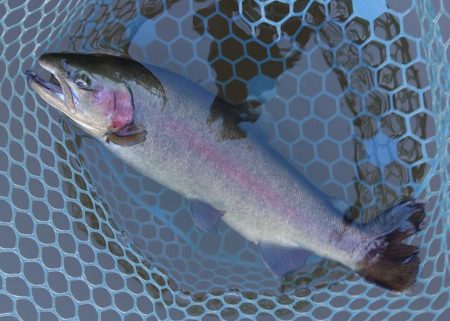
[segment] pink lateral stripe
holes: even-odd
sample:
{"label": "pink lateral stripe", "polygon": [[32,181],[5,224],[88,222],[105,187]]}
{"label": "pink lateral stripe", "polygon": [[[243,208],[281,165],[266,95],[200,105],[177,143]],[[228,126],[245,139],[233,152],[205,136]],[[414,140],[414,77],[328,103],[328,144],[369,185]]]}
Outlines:
{"label": "pink lateral stripe", "polygon": [[169,129],[173,136],[173,140],[177,142],[181,138],[188,143],[193,150],[215,164],[216,166],[224,169],[225,174],[232,178],[234,182],[247,187],[252,193],[262,195],[264,199],[268,201],[275,206],[280,213],[288,213],[291,215],[295,214],[294,210],[284,205],[283,198],[281,194],[274,190],[267,184],[259,179],[253,174],[244,170],[240,164],[230,159],[227,155],[216,150],[209,145],[208,142],[199,135],[185,126],[181,121],[173,120],[165,124],[166,129]]}

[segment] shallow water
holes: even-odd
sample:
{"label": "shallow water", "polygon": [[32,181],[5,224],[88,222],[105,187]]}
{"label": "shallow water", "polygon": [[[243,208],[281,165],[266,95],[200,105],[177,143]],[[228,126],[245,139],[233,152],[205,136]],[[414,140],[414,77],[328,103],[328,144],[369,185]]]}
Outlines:
{"label": "shallow water", "polygon": [[[109,30],[123,30],[122,39],[116,34],[111,49],[128,54],[138,61],[156,64],[183,75],[236,105],[250,101],[265,115],[270,115],[261,131],[270,138],[270,143],[302,173],[333,197],[341,199],[348,204],[353,219],[367,220],[405,196],[419,195],[424,188],[423,183],[434,163],[435,149],[433,143],[426,149],[435,134],[433,116],[427,94],[429,90],[426,72],[420,59],[420,38],[414,36],[419,30],[400,31],[400,18],[375,5],[368,11],[357,6],[359,17],[353,17],[348,2],[331,2],[326,16],[325,6],[313,3],[305,15],[297,8],[278,3],[266,9],[266,18],[275,21],[271,24],[257,20],[259,6],[246,1],[240,5],[232,2],[200,2],[191,7],[188,2],[171,2],[164,11],[160,6],[140,7],[139,13],[124,26],[105,24]],[[91,160],[86,163],[94,184],[109,206],[116,222],[144,252],[169,272],[184,290],[203,291],[218,288],[237,288],[256,291],[277,289],[279,283],[265,270],[256,247],[222,223],[217,234],[204,233],[194,227],[187,213],[186,201],[176,194],[139,175],[116,160],[105,149],[90,142],[81,144],[80,154]],[[310,272],[327,263],[314,256],[299,277],[311,279]],[[84,29],[79,39],[96,39],[91,35],[109,33],[98,27],[89,33]],[[325,276],[317,283],[330,285],[339,280]],[[102,10],[97,9],[87,19],[101,20]],[[90,49],[103,48],[103,43],[88,42]],[[370,13],[379,10],[379,17],[370,24]],[[352,274],[341,267],[338,276]],[[161,225],[161,230],[156,233],[155,223]],[[127,17],[127,11],[123,8],[120,13]],[[334,270],[325,268],[322,274]]]}
{"label": "shallow water", "polygon": [[[141,62],[159,65],[187,77],[236,105],[248,101],[270,119],[260,130],[273,147],[309,179],[331,196],[344,200],[351,209],[351,219],[366,221],[405,195],[427,199],[432,227],[413,241],[427,248],[421,255],[435,257],[424,264],[431,272],[423,272],[417,292],[426,288],[426,276],[438,271],[441,264],[431,245],[442,246],[438,239],[443,233],[435,201],[443,179],[436,175],[442,128],[436,118],[436,82],[430,82],[426,68],[422,17],[416,10],[426,11],[419,2],[400,5],[398,1],[368,3],[342,0],[320,2],[300,1],[290,5],[275,2],[264,4],[258,1],[184,1],[94,2],[78,7],[67,7],[71,15],[58,20],[56,12],[48,9],[47,17],[53,17],[58,31],[36,44],[32,54],[21,66],[29,68],[35,57],[44,52],[66,50],[84,52],[107,50],[128,55]],[[192,292],[234,289],[279,295],[280,282],[272,277],[261,261],[256,247],[221,222],[217,234],[203,233],[193,225],[188,213],[186,200],[175,193],[139,175],[111,155],[96,141],[85,137],[69,122],[61,120],[57,112],[50,111],[41,100],[32,111],[34,121],[12,105],[14,117],[1,122],[10,125],[8,135],[0,135],[1,156],[20,159],[20,119],[25,123],[30,135],[23,138],[30,163],[42,162],[26,167],[32,173],[44,167],[45,188],[29,177],[26,190],[40,211],[33,209],[37,219],[57,221],[55,209],[69,215],[77,241],[85,246],[76,245],[85,264],[102,265],[100,256],[90,261],[91,251],[106,251],[114,260],[114,267],[124,275],[149,273],[146,266],[150,266],[153,280],[170,276],[170,284],[176,283],[177,288]],[[290,295],[284,304],[297,313],[309,311],[341,293],[343,298],[365,292],[361,310],[376,296],[390,295],[363,282],[347,269],[312,255],[308,265],[290,278],[280,288]],[[8,173],[15,184],[24,176],[22,166],[11,166]],[[21,193],[13,191],[8,196],[16,208],[26,208]],[[71,253],[72,238],[58,242],[65,254]],[[5,61],[12,61],[14,45],[5,34],[10,49],[5,52]],[[102,272],[87,276],[95,284],[104,282]],[[5,81],[2,85],[3,101],[11,96]],[[112,289],[122,282],[120,277],[107,285]],[[48,146],[35,153],[32,145]],[[45,232],[37,230],[37,238],[45,238]],[[14,89],[20,94],[20,79]],[[26,94],[30,107],[34,98]],[[192,306],[197,299],[188,296]],[[241,312],[253,311],[250,305]],[[147,289],[153,299],[158,295]],[[247,294],[251,303],[255,294]],[[33,142],[31,137],[38,137],[39,143]],[[449,285],[442,280],[442,288]]]}

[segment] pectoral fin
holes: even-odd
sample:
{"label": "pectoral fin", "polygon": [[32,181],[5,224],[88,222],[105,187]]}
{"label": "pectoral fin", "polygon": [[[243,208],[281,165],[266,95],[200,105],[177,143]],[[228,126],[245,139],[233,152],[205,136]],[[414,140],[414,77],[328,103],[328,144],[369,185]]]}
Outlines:
{"label": "pectoral fin", "polygon": [[260,248],[261,254],[263,261],[268,268],[275,276],[280,277],[284,276],[286,273],[294,271],[300,268],[306,264],[308,258],[312,253],[301,248],[296,248],[284,247],[277,245],[269,243],[260,243]]}
{"label": "pectoral fin", "polygon": [[143,130],[139,130],[136,128],[128,130],[123,130],[120,132],[111,132],[106,135],[105,139],[107,143],[111,143],[122,146],[132,146],[144,142],[146,139],[147,131]]}
{"label": "pectoral fin", "polygon": [[210,205],[204,202],[197,200],[190,200],[190,208],[191,216],[194,222],[198,227],[204,231],[209,232],[214,231],[218,222],[224,214],[224,212],[216,209]]}

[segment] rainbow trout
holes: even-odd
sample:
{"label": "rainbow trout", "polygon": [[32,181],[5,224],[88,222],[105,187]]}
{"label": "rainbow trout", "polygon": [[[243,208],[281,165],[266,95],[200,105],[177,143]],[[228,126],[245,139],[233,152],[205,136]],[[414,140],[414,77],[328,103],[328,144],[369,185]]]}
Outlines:
{"label": "rainbow trout", "polygon": [[49,53],[40,57],[39,64],[54,76],[55,82],[46,81],[32,72],[28,72],[28,83],[46,102],[69,117],[86,132],[99,140],[113,153],[144,175],[174,190],[190,200],[190,211],[195,224],[205,231],[214,230],[218,221],[222,220],[249,240],[259,244],[263,261],[274,275],[281,276],[302,266],[309,251],[339,262],[352,269],[369,281],[393,291],[403,291],[414,285],[419,269],[418,247],[403,243],[404,239],[414,234],[422,228],[424,216],[424,204],[411,199],[400,202],[366,225],[350,224],[343,219],[343,215],[325,195],[302,176],[286,161],[253,133],[250,126],[230,125],[226,117],[213,117],[211,112],[220,103],[222,110],[236,110],[230,105],[217,99],[212,94],[186,79],[155,66],[146,67],[135,61],[126,58],[102,54]]}

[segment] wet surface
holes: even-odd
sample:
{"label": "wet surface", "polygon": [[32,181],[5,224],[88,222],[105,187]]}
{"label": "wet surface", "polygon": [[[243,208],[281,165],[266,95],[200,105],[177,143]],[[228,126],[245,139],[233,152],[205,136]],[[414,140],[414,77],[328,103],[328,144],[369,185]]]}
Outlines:
{"label": "wet surface", "polygon": [[[161,65],[199,83],[222,98],[237,105],[251,101],[253,108],[271,115],[273,124],[263,129],[275,137],[270,143],[301,172],[330,195],[344,200],[349,206],[352,219],[366,221],[401,198],[420,194],[423,188],[423,182],[432,167],[433,148],[425,153],[425,141],[432,139],[435,134],[432,114],[426,104],[428,89],[426,71],[419,60],[418,45],[420,38],[400,30],[401,16],[384,8],[363,8],[356,6],[358,17],[349,1],[331,1],[326,5],[316,2],[292,6],[277,2],[266,5],[252,1],[215,3],[206,1],[197,3],[191,7],[186,3],[170,3],[170,8],[154,16],[161,8],[147,9],[145,2],[140,6],[140,12],[147,20],[137,27],[135,20],[126,30],[137,30],[134,37],[122,39],[121,46],[115,48],[140,61]],[[186,239],[198,245],[199,254],[215,254],[217,262],[230,255],[235,261],[248,261],[234,255],[239,249],[226,247],[227,240],[239,237],[225,227],[218,237],[194,234]],[[250,250],[249,262],[261,264],[257,250],[243,239],[240,245]],[[182,201],[165,197],[168,213],[184,207]],[[368,21],[373,10],[380,10],[380,14]],[[93,49],[101,47],[100,43],[88,42]],[[201,244],[216,244],[215,248],[202,248]],[[159,252],[148,245],[149,253]],[[158,205],[165,209],[165,201]],[[131,170],[129,176],[138,176]],[[207,284],[201,279],[198,284]]]}
{"label": "wet surface", "polygon": [[[142,177],[113,157],[95,141],[85,137],[72,125],[27,92],[25,83],[16,70],[29,69],[36,56],[46,51],[66,50],[83,52],[106,50],[126,54],[139,61],[162,66],[188,78],[235,105],[251,101],[252,108],[271,117],[271,125],[263,128],[271,139],[270,144],[310,180],[331,196],[344,200],[350,207],[351,219],[366,221],[402,197],[411,195],[427,199],[432,226],[413,242],[423,245],[424,269],[418,288],[427,299],[434,283],[446,286],[442,249],[444,233],[436,206],[442,177],[435,174],[441,128],[432,104],[432,84],[427,77],[420,18],[421,3],[392,1],[367,4],[363,1],[299,1],[291,5],[276,1],[106,1],[77,7],[71,2],[64,10],[50,3],[43,6],[46,19],[34,28],[42,12],[28,5],[8,4],[8,17],[2,22],[3,42],[7,45],[0,67],[8,72],[1,84],[0,126],[0,190],[3,228],[0,246],[12,252],[16,243],[21,257],[13,255],[1,273],[14,274],[24,268],[26,281],[17,281],[10,275],[5,283],[6,293],[42,299],[38,305],[45,308],[54,293],[66,293],[69,282],[72,295],[55,301],[54,316],[72,318],[76,307],[91,296],[95,307],[115,307],[102,314],[103,318],[118,319],[134,306],[143,314],[167,316],[166,308],[175,305],[171,319],[212,317],[209,312],[217,310],[221,318],[232,319],[242,314],[291,319],[302,314],[327,318],[334,308],[352,305],[355,310],[363,310],[381,296],[402,307],[404,298],[393,299],[390,295],[361,281],[347,269],[314,256],[306,268],[289,277],[280,287],[287,295],[279,296],[280,283],[271,276],[260,260],[257,248],[222,223],[217,234],[207,234],[196,228],[190,219],[186,200],[160,185]],[[445,313],[445,297],[432,294],[437,313]],[[22,259],[35,259],[42,256],[42,266],[23,265]],[[49,289],[35,290],[43,281],[41,270],[47,272]],[[7,301],[0,298],[0,313],[9,309]],[[23,27],[14,23],[27,12]],[[98,312],[92,307],[83,312],[91,317]],[[39,313],[32,307],[29,312],[32,319]],[[40,311],[40,320],[53,319]],[[231,288],[240,290],[224,294],[220,291]],[[68,282],[64,274],[79,280]],[[84,278],[93,290],[85,289]],[[21,61],[14,58],[20,50]],[[189,295],[178,289],[198,294]]]}

